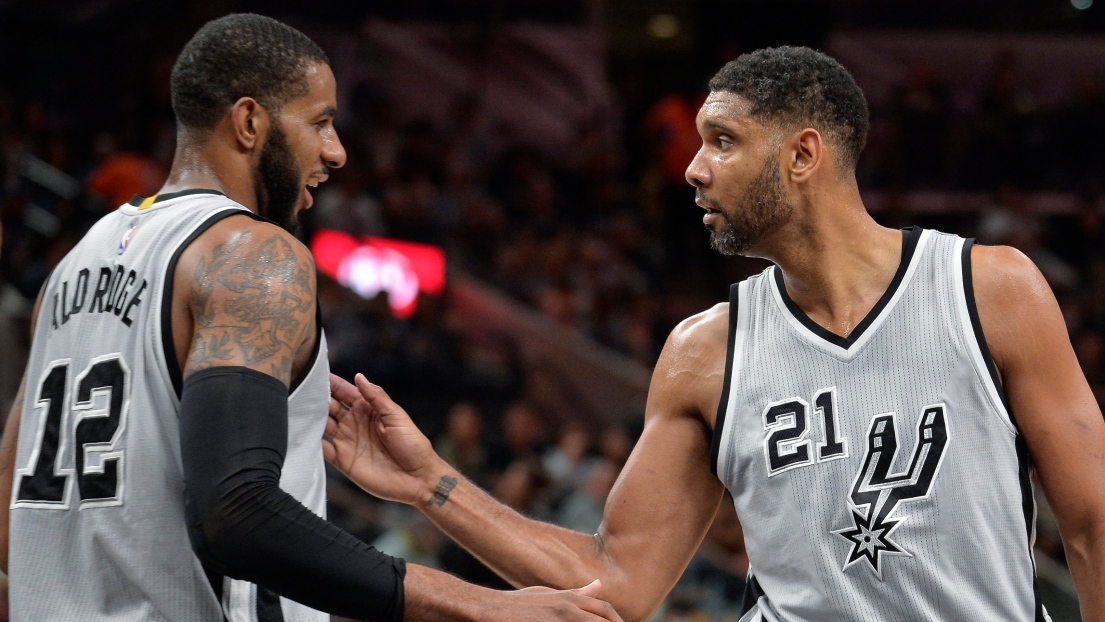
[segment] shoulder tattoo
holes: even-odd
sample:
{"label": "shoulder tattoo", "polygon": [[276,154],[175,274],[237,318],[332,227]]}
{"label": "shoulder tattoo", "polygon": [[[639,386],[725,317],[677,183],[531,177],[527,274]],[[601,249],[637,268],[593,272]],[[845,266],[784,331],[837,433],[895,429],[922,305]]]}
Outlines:
{"label": "shoulder tattoo", "polygon": [[303,332],[313,319],[314,295],[310,264],[300,260],[291,244],[278,232],[259,242],[253,234],[241,234],[216,246],[198,262],[195,268],[191,303],[195,324],[195,334],[187,365],[189,373],[222,364],[239,364],[265,371],[286,382],[290,381],[291,365]]}

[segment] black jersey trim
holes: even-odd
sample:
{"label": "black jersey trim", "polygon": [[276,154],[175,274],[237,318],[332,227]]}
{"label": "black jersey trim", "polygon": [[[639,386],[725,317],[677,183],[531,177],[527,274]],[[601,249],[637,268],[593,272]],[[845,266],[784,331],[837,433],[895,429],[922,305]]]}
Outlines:
{"label": "black jersey trim", "polygon": [[782,270],[776,265],[772,269],[779,294],[790,312],[796,319],[817,336],[834,345],[847,349],[856,342],[881,314],[894,296],[904,279],[913,260],[922,232],[921,227],[907,227],[903,229],[902,249],[900,262],[890,285],[866,316],[846,338],[831,332],[815,322],[791,299],[785,286]]}
{"label": "black jersey trim", "polygon": [[756,605],[761,597],[766,595],[754,575],[749,574],[746,582],[738,617],[742,617],[752,610]]}
{"label": "black jersey trim", "polygon": [[256,584],[256,607],[255,612],[257,622],[285,622],[279,595],[273,591]]}
{"label": "black jersey trim", "polygon": [[[965,240],[962,250],[962,276],[966,306],[974,334],[975,341],[985,363],[989,374],[1004,408],[1017,432],[1015,442],[1019,468],[1019,480],[1021,491],[1021,504],[1026,526],[1028,553],[1030,557],[1034,554],[1031,549],[1034,531],[1035,507],[1030,476],[1031,463],[1029,454],[1022,432],[1010,407],[994,361],[982,328],[974,292],[971,255],[971,250],[976,241],[973,237]],[[1035,601],[1035,621],[1041,622],[1045,620],[1038,580],[1034,573],[1033,580],[1033,589]]]}
{"label": "black jersey trim", "polygon": [[[182,372],[178,362],[172,327],[172,307],[175,270],[181,254],[201,235],[218,222],[228,217],[236,215],[244,215],[260,220],[264,220],[244,208],[223,210],[209,217],[198,226],[176,249],[170,259],[166,271],[162,297],[161,317],[162,345],[167,368],[176,394],[180,398],[183,384]],[[181,191],[183,192],[194,193],[193,191]]]}
{"label": "black jersey trim", "polygon": [[739,282],[730,286],[729,314],[726,362],[724,376],[724,384],[714,424],[711,441],[710,458],[710,470],[717,477],[723,429],[726,416],[730,393],[735,355],[735,341],[739,310]]}
{"label": "black jersey trim", "polygon": [[307,363],[292,381],[289,387],[289,396],[291,396],[306,379],[315,366],[320,352],[322,339],[322,319],[321,308],[316,300],[316,341],[309,359]]}
{"label": "black jersey trim", "polygon": [[[199,194],[209,194],[221,196],[226,196],[223,192],[212,189],[188,189],[170,193],[154,195],[152,203],[156,203],[184,196]],[[148,199],[137,194],[127,203],[134,207],[141,207],[142,203]]]}

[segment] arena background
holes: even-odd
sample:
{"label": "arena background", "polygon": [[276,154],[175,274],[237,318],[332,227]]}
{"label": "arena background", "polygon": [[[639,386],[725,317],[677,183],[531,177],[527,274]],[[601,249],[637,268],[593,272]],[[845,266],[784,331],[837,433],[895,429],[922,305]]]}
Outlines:
{"label": "arena background", "polygon": [[[406,406],[445,457],[518,510],[583,530],[596,529],[604,499],[639,430],[648,375],[666,335],[676,322],[725,298],[727,286],[766,265],[710,252],[683,170],[699,144],[692,120],[710,74],[743,51],[774,44],[806,44],[833,54],[854,73],[872,105],[873,126],[858,173],[865,202],[880,222],[894,226],[915,224],[1018,247],[1040,266],[1059,298],[1080,362],[1100,401],[1105,397],[1105,1],[1081,0],[552,0],[325,2],[74,0],[0,1],[0,213],[4,230],[0,278],[0,405],[6,414],[25,361],[30,304],[47,274],[94,220],[134,194],[153,194],[164,178],[175,145],[167,79],[177,51],[203,22],[231,11],[255,11],[286,20],[314,37],[330,55],[339,83],[339,127],[350,161],[320,190],[304,222],[303,239],[330,257],[319,287],[334,372],[347,376],[361,370]],[[505,585],[415,513],[368,498],[335,475],[330,486],[333,520],[383,549],[487,585]],[[734,620],[747,565],[736,515],[725,502],[706,541],[656,620]],[[1045,600],[1056,622],[1079,619],[1054,521],[1041,497],[1037,556]],[[447,273],[443,288],[432,284],[438,254],[412,269],[411,248],[390,239],[443,248]]]}

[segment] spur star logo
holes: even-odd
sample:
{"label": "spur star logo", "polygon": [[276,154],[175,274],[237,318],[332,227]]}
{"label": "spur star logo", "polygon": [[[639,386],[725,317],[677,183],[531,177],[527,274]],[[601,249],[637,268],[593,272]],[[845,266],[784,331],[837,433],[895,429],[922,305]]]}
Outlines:
{"label": "spur star logo", "polygon": [[850,496],[852,526],[832,532],[848,540],[852,545],[842,570],[847,571],[851,566],[865,560],[881,582],[883,561],[886,556],[913,556],[889,536],[910,517],[890,518],[900,504],[928,498],[939,470],[948,440],[948,433],[944,403],[925,407],[918,424],[917,441],[907,470],[902,473],[891,473],[898,447],[895,412],[878,415],[872,420],[867,437],[868,441],[863,464],[853,484]]}

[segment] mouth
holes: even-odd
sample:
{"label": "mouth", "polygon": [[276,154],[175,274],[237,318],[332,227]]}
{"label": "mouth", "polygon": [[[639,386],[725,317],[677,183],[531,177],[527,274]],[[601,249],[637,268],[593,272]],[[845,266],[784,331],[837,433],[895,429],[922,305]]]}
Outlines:
{"label": "mouth", "polygon": [[304,209],[310,209],[313,205],[314,200],[310,190],[312,188],[317,188],[320,183],[326,179],[311,178],[303,187],[302,198]]}
{"label": "mouth", "polygon": [[717,204],[710,201],[702,197],[696,197],[695,203],[707,212],[703,216],[703,223],[708,227],[713,228],[715,224],[722,220],[724,216]]}

